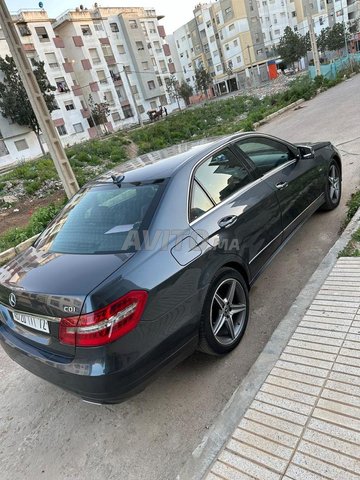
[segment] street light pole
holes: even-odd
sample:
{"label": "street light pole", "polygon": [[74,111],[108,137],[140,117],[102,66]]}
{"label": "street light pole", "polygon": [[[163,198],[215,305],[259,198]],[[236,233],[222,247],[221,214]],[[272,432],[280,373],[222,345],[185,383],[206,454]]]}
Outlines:
{"label": "street light pole", "polygon": [[45,101],[34,74],[31,68],[19,37],[14,26],[13,21],[4,0],[0,0],[0,24],[2,28],[12,56],[29,99],[48,147],[51,156],[65,191],[68,198],[72,197],[79,189],[78,184],[61,142],[55,126],[52,120]]}
{"label": "street light pole", "polygon": [[140,113],[138,107],[136,100],[132,91],[130,82],[127,71],[125,66],[123,66],[123,71],[126,77],[127,83],[129,87],[130,92],[136,111],[138,119],[139,124],[142,128],[143,124],[143,121]]}

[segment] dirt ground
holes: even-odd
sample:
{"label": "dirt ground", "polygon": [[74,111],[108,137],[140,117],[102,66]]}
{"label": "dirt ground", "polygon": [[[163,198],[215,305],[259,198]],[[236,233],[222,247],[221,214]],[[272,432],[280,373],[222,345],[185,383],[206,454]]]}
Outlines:
{"label": "dirt ground", "polygon": [[37,208],[49,205],[51,203],[61,200],[64,196],[64,192],[58,191],[44,198],[39,199],[33,198],[25,198],[16,204],[12,205],[12,207],[5,210],[0,211],[0,235],[4,234],[8,229],[15,227],[22,227],[26,225],[32,214]]}

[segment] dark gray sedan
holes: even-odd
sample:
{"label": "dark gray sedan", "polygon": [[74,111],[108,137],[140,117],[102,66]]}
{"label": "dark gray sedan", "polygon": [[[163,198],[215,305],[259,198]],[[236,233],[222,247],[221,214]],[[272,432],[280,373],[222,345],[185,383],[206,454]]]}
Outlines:
{"label": "dark gray sedan", "polygon": [[140,390],[158,371],[183,359],[196,349],[218,355],[228,353],[240,342],[247,325],[249,313],[249,288],[277,252],[306,219],[319,208],[330,210],[338,206],[341,195],[341,162],[339,152],[329,142],[295,145],[260,133],[244,133],[201,146],[160,161],[144,156],[126,163],[82,188],[71,200],[31,247],[0,269],[0,342],[11,358],[33,373],[90,401],[102,403],[120,401]]}

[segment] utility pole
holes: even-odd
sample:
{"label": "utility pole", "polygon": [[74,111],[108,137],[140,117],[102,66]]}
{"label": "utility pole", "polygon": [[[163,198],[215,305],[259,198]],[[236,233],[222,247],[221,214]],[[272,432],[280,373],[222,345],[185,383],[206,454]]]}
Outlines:
{"label": "utility pole", "polygon": [[135,107],[138,119],[139,124],[142,128],[143,124],[143,123],[141,115],[139,111],[137,103],[131,88],[131,86],[127,71],[125,65],[123,68],[123,71],[126,77],[132,99]]}
{"label": "utility pole", "polygon": [[254,81],[253,66],[251,54],[250,50],[250,46],[248,45],[247,44],[248,55],[251,68],[251,83],[254,88]]}
{"label": "utility pole", "polygon": [[313,21],[310,6],[308,0],[304,6],[306,11],[307,17],[308,26],[312,52],[314,63],[316,73],[317,77],[321,75],[320,61],[319,56],[317,45],[316,38],[313,25]]}
{"label": "utility pole", "polygon": [[56,128],[53,122],[35,76],[31,68],[20,40],[15,28],[10,14],[4,0],[0,0],[0,24],[2,28],[12,56],[22,81],[48,147],[51,156],[65,191],[68,198],[70,198],[78,191],[79,187],[76,179],[62,145]]}

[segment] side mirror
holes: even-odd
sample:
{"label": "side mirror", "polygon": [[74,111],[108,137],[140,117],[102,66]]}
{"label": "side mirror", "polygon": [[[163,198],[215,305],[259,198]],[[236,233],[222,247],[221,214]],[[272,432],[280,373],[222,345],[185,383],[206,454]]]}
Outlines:
{"label": "side mirror", "polygon": [[315,157],[314,151],[312,147],[307,146],[303,145],[305,146],[298,146],[298,158],[301,159],[311,159]]}

